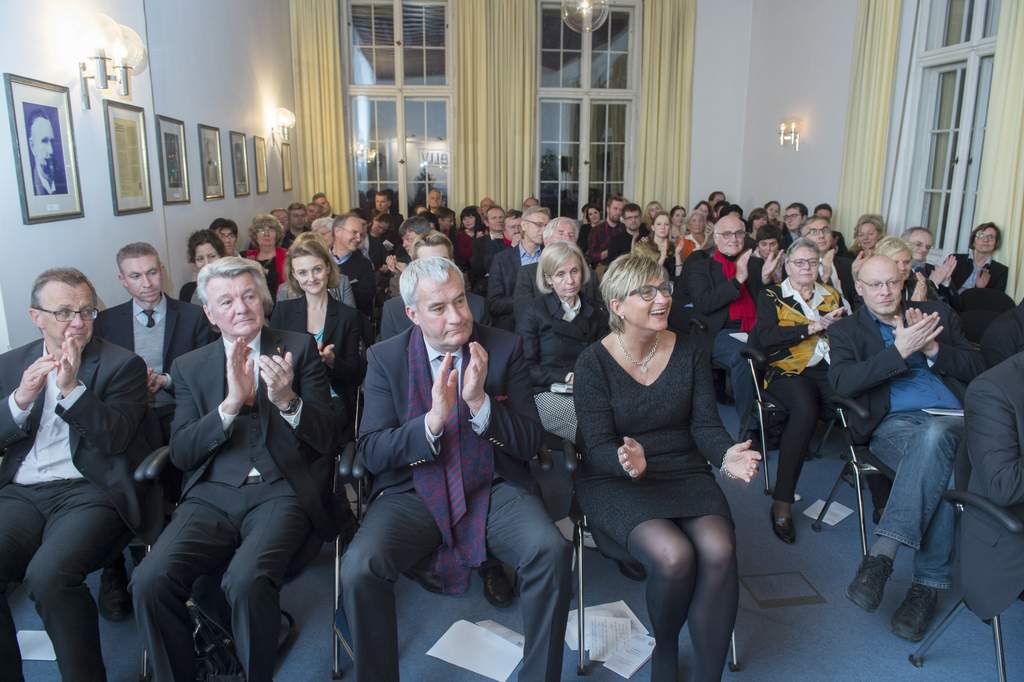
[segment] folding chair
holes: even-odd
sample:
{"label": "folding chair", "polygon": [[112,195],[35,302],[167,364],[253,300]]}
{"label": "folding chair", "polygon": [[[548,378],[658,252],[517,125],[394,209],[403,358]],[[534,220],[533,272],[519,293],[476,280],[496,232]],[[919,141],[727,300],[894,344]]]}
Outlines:
{"label": "folding chair", "polygon": [[770,394],[764,386],[763,377],[767,362],[765,355],[759,350],[748,345],[741,352],[741,356],[747,360],[753,380],[755,391],[755,406],[762,458],[762,467],[764,475],[764,495],[770,495],[773,491],[770,481],[770,472],[767,464],[768,442],[768,433],[771,428],[780,425],[784,425],[788,415],[788,410],[781,402]]}

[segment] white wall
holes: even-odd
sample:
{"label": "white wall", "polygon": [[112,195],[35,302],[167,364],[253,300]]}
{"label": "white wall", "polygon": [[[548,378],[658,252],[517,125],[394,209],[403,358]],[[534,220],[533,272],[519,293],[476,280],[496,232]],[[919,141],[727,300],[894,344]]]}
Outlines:
{"label": "white wall", "polygon": [[[254,212],[289,202],[294,193],[282,193],[280,161],[276,148],[268,150],[271,194],[234,199],[226,135],[229,129],[269,137],[269,111],[280,105],[293,109],[288,4],[277,0],[237,0],[154,2],[139,0],[38,0],[32,3],[4,3],[0,9],[0,24],[8,28],[0,46],[0,70],[69,87],[84,212],[84,218],[33,225],[22,225],[10,131],[0,132],[0,203],[7,218],[0,226],[6,262],[0,282],[0,350],[27,342],[38,335],[26,312],[33,278],[45,268],[61,265],[77,266],[93,280],[103,301],[111,305],[126,298],[116,279],[114,255],[119,246],[132,241],[150,241],[163,254],[170,275],[165,289],[174,294],[190,274],[184,255],[186,234],[207,224],[220,214],[246,225]],[[114,95],[91,92],[92,108],[85,112],[79,105],[76,58],[64,36],[69,9],[102,12],[149,39],[147,66],[133,77],[130,103],[145,109],[153,212],[114,217],[111,198],[102,99]],[[155,132],[156,113],[185,120],[192,201],[185,205],[162,206]],[[221,127],[227,199],[204,203],[198,173],[198,146],[196,124],[200,122]],[[255,187],[253,163],[250,157],[251,184]]]}

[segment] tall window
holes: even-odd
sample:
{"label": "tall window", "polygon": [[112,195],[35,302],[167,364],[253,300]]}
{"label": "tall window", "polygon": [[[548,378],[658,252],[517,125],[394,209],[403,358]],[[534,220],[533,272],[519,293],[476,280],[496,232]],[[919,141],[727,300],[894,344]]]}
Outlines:
{"label": "tall window", "polygon": [[397,209],[411,216],[416,205],[426,204],[426,194],[436,188],[447,202],[450,161],[449,128],[450,93],[447,4],[444,0],[351,0],[347,5],[346,32],[350,137],[355,187],[361,206],[372,206],[376,190],[390,190]]}
{"label": "tall window", "polygon": [[638,76],[636,52],[629,53],[637,44],[639,13],[637,3],[623,1],[614,5],[607,21],[594,33],[576,33],[564,24],[558,4],[541,4],[541,52],[539,81],[538,188],[540,202],[555,214],[578,217],[582,204],[590,202],[603,206],[609,196],[627,193],[631,187],[632,123]]}
{"label": "tall window", "polygon": [[966,250],[970,231],[973,226],[979,174],[983,150],[1000,0],[919,0],[917,25],[908,86],[908,105],[904,114],[904,130],[911,131],[902,142],[898,154],[890,217],[902,220],[904,227],[923,225],[934,231],[936,248],[942,253]]}

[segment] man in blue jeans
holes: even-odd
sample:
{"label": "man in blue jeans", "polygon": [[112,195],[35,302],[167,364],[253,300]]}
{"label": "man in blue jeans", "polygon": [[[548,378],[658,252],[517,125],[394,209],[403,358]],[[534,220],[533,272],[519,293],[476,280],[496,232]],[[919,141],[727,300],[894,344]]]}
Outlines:
{"label": "man in blue jeans", "polygon": [[829,331],[831,363],[828,376],[837,393],[857,400],[870,412],[867,421],[850,415],[849,427],[856,443],[868,443],[873,454],[897,471],[889,499],[875,532],[877,538],[845,593],[853,602],[871,613],[878,608],[899,547],[907,547],[915,551],[913,583],[890,623],[896,635],[914,641],[920,641],[934,616],[940,590],[952,587],[953,510],[940,499],[948,485],[964,431],[962,417],[929,415],[929,409],[960,410],[966,385],[985,368],[981,353],[963,337],[956,314],[942,302],[901,303],[902,279],[893,260],[879,256],[868,259],[860,269],[855,286],[865,304],[855,314],[834,324]]}

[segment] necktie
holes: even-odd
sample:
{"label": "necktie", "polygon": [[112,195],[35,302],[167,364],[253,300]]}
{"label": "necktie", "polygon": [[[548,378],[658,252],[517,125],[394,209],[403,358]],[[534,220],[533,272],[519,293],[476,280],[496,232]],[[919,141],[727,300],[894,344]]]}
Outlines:
{"label": "necktie", "polygon": [[156,325],[155,316],[154,318],[155,312],[154,310],[143,310],[142,312],[147,316],[146,327],[148,328],[152,328]]}
{"label": "necktie", "polygon": [[[253,370],[254,374],[254,388],[253,392],[246,396],[244,400],[244,404],[249,407],[252,407],[255,403],[255,374],[256,370],[254,366]],[[249,358],[252,348],[246,345],[245,350],[245,361],[248,366],[249,363]]]}
{"label": "necktie", "polygon": [[[467,505],[464,492],[461,459],[461,440],[459,430],[461,426],[460,414],[461,410],[461,396],[457,394],[456,404],[451,411],[446,422],[442,439],[442,445],[446,450],[444,456],[447,461],[445,472],[450,507],[451,523],[453,528],[466,513]],[[452,371],[459,372],[458,362],[454,361]]]}

